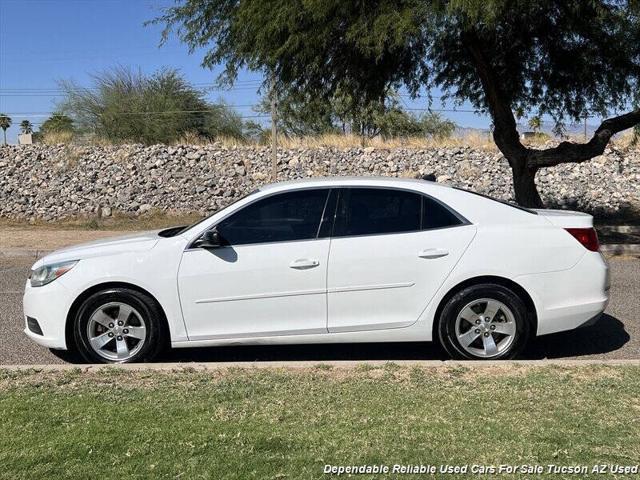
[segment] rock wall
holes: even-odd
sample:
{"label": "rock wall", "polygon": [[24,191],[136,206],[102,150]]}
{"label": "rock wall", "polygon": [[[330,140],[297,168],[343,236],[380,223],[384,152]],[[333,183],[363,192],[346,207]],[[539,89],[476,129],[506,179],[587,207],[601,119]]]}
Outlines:
{"label": "rock wall", "polygon": [[[0,147],[0,217],[15,219],[38,219],[51,220],[95,215],[99,210],[105,217],[117,212],[136,215],[157,210],[175,214],[196,212],[206,214],[221,208],[240,196],[270,181],[271,164],[269,148],[251,147],[137,145],[107,146],[24,145]],[[438,180],[508,200],[513,198],[509,166],[500,153],[464,148],[408,149],[346,149],[324,148],[283,150],[279,154],[279,180],[319,176],[349,175],[414,176],[434,173]],[[547,205],[573,208],[593,212],[617,212],[623,209],[640,208],[640,152],[608,149],[605,155],[579,165],[570,164],[541,170],[536,177],[540,192]]]}

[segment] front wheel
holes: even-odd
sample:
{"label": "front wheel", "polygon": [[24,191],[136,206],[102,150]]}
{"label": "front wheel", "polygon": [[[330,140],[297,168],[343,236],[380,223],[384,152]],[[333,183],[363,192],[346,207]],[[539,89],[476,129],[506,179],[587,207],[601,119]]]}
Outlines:
{"label": "front wheel", "polygon": [[153,359],[162,347],[164,339],[159,308],[154,300],[140,292],[123,288],[113,288],[94,293],[82,303],[76,315],[74,325],[74,338],[79,351],[86,360],[93,363],[128,363]]}
{"label": "front wheel", "polygon": [[483,284],[467,287],[449,299],[442,310],[438,327],[438,331],[441,344],[453,358],[464,359],[507,359],[512,358],[522,351],[529,337],[530,324],[526,307],[518,295],[504,286],[495,284]]}

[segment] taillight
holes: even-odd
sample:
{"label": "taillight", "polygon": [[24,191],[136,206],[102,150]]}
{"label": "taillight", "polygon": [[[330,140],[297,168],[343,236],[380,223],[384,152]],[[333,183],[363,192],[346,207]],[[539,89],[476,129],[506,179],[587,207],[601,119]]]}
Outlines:
{"label": "taillight", "polygon": [[595,252],[599,250],[599,243],[596,231],[594,228],[564,228],[569,233],[588,250]]}

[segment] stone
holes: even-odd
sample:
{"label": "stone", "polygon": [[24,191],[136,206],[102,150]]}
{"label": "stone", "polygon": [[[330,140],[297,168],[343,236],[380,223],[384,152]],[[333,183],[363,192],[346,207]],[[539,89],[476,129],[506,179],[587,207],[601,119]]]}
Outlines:
{"label": "stone", "polygon": [[[0,218],[26,221],[57,220],[95,214],[97,205],[102,205],[101,216],[112,216],[116,212],[134,216],[156,209],[180,213],[212,212],[218,210],[271,180],[272,172],[270,147],[250,146],[226,147],[221,144],[202,146],[127,145],[70,147],[34,144],[17,146],[11,145],[0,147]],[[320,147],[312,148],[280,149],[278,153],[278,181],[318,176],[345,175],[419,176],[434,173],[438,181],[488,194],[502,200],[513,200],[512,179],[508,163],[499,152],[468,147],[432,148],[351,148]],[[614,211],[634,206],[640,209],[640,150],[609,148],[600,158],[579,164],[566,164],[540,170],[536,178],[541,195],[549,207],[565,205],[569,208],[591,212],[604,208]],[[70,152],[78,159],[67,163]]]}

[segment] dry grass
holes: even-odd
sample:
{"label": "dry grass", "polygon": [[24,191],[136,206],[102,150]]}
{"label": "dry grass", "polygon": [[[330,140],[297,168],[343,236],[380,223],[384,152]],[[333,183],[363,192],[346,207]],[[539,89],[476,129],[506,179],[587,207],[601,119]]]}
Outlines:
{"label": "dry grass", "polygon": [[217,137],[214,139],[207,138],[199,135],[193,132],[185,132],[182,136],[172,143],[172,145],[193,145],[197,146],[220,145],[230,147],[244,146],[251,145],[255,145],[255,142],[251,142],[241,139],[233,137]]}
{"label": "dry grass", "polygon": [[66,131],[64,132],[48,132],[43,134],[41,142],[48,145],[67,144],[72,143],[73,139],[73,133]]}
{"label": "dry grass", "polygon": [[[447,138],[432,138],[414,137],[385,139],[378,137],[371,139],[365,139],[364,146],[383,149],[390,148],[435,148],[458,147],[469,147],[486,150],[496,150],[495,145],[488,135],[474,134],[470,134],[463,136],[455,136]],[[363,146],[363,137],[353,135],[328,134],[315,137],[299,137],[279,138],[278,145],[282,148],[320,148],[324,147],[343,148],[359,148]]]}
{"label": "dry grass", "polygon": [[[454,136],[447,138],[433,138],[415,137],[384,139],[380,137],[363,139],[358,135],[327,134],[318,136],[292,137],[278,136],[278,147],[285,149],[310,148],[337,148],[341,149],[354,148],[371,147],[380,149],[399,148],[430,148],[469,147],[484,150],[496,151],[496,147],[490,136],[477,133],[472,133],[462,136]],[[269,146],[270,142],[258,143],[231,137],[218,137],[214,139],[209,139],[188,131],[173,143],[173,145],[195,145],[199,146],[218,145],[226,147],[257,146]]]}
{"label": "dry grass", "polygon": [[[329,134],[317,136],[297,137],[278,136],[278,147],[285,149],[310,148],[336,148],[340,149],[370,147],[378,149],[405,148],[420,149],[462,147],[469,147],[475,149],[496,152],[497,148],[490,134],[482,134],[478,132],[472,132],[462,135],[456,135],[446,138],[435,138],[413,137],[384,139],[380,137],[363,139],[356,135]],[[193,132],[187,132],[171,144],[175,146],[181,145],[204,146],[215,145],[225,147],[270,146],[269,140],[259,143],[232,137],[219,137],[212,139],[203,137]],[[120,144],[137,143],[132,141],[114,142],[104,138],[96,136],[73,137],[69,132],[46,134],[41,141],[46,144],[74,144],[104,146],[114,146]],[[640,149],[640,142],[634,142],[634,134],[632,130],[628,130],[614,137],[609,144],[615,147],[623,149]],[[544,134],[522,141],[528,146],[536,148],[545,148],[556,144],[561,140]],[[585,143],[584,135],[576,134],[563,139],[577,143]]]}
{"label": "dry grass", "polygon": [[611,143],[616,146],[620,148],[625,148],[630,149],[634,148],[636,149],[640,149],[640,135],[635,134],[633,130],[627,130],[618,135],[614,137]]}

